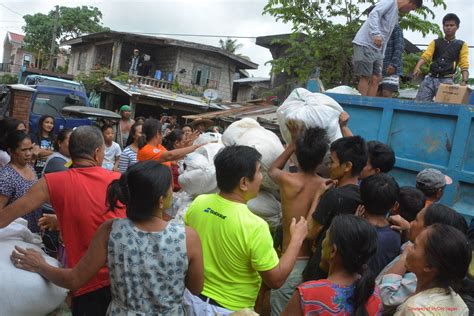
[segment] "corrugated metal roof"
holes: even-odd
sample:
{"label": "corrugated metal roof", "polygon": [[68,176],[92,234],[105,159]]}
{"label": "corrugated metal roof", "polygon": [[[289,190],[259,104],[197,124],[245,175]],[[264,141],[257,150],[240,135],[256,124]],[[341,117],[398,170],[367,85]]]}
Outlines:
{"label": "corrugated metal roof", "polygon": [[267,81],[270,82],[270,78],[258,77],[252,77],[248,78],[245,78],[237,79],[232,82],[237,83],[244,83],[259,82],[263,82]]}
{"label": "corrugated metal roof", "polygon": [[201,98],[187,95],[175,93],[169,90],[157,88],[142,84],[140,88],[137,87],[135,90],[128,89],[128,85],[113,80],[109,78],[105,78],[106,81],[119,89],[126,94],[130,96],[143,96],[151,98],[156,99],[175,102],[190,105],[196,106],[204,108],[223,109],[223,107],[215,103],[210,103],[206,102]]}

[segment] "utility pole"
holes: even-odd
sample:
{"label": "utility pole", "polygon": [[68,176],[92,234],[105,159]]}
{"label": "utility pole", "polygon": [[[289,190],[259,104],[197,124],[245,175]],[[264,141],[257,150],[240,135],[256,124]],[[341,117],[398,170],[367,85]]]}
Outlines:
{"label": "utility pole", "polygon": [[48,70],[51,71],[53,70],[53,60],[55,47],[56,41],[56,35],[59,19],[59,6],[57,5],[54,7],[56,8],[55,13],[54,23],[53,30],[51,45],[50,52],[50,56],[48,64]]}

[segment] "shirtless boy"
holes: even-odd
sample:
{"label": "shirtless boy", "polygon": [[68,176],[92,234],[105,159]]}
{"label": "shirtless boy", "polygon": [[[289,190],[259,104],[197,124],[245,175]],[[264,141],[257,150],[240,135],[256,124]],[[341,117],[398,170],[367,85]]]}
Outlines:
{"label": "shirtless boy", "polygon": [[[283,236],[282,253],[286,252],[290,239],[290,225],[293,217],[299,218],[301,216],[306,217],[316,194],[322,195],[327,187],[326,183],[327,179],[320,177],[315,171],[317,166],[322,162],[325,155],[329,148],[329,140],[325,130],[320,128],[313,128],[307,129],[303,135],[298,135],[299,131],[298,127],[293,124],[289,124],[288,127],[292,136],[292,140],[285,150],[273,163],[268,172],[269,176],[279,185],[281,197],[283,218]],[[299,252],[297,261],[293,270],[284,285],[279,290],[272,290],[271,297],[271,315],[280,315],[297,286],[302,282],[302,272],[306,265],[310,254],[310,244],[305,240]],[[297,158],[299,170],[297,173],[292,173],[282,170],[294,152]]]}

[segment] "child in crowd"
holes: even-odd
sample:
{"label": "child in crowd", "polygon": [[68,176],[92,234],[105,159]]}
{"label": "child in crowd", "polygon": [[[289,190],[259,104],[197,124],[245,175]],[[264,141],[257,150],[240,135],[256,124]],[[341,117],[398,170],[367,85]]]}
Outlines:
{"label": "child in crowd", "polygon": [[[315,173],[316,168],[322,161],[329,147],[329,140],[325,130],[321,128],[311,128],[306,130],[303,135],[298,135],[299,127],[293,124],[288,124],[292,140],[285,150],[273,163],[268,172],[269,176],[279,185],[281,197],[283,218],[283,242],[281,252],[285,253],[291,239],[290,226],[292,218],[298,218],[302,216],[306,218],[315,195],[321,196],[327,189],[326,180]],[[300,249],[295,266],[285,283],[281,288],[272,291],[270,302],[272,315],[280,315],[284,307],[287,303],[297,286],[302,282],[302,273],[308,262],[309,257],[311,253],[309,242],[305,241]],[[298,160],[299,172],[293,173],[282,170],[294,152]]]}
{"label": "child in crowd", "polygon": [[376,228],[378,239],[377,253],[370,259],[368,265],[373,274],[376,275],[390,262],[400,253],[401,240],[400,233],[392,229],[388,220],[387,215],[392,207],[393,208],[398,199],[399,193],[399,187],[396,181],[389,175],[381,173],[381,174],[374,175],[362,180],[360,187],[360,193],[364,208],[360,215],[368,220],[368,222]]}
{"label": "child in crowd", "polygon": [[121,152],[120,145],[114,141],[115,134],[112,125],[103,125],[102,129],[105,145],[105,153],[103,162],[102,167],[108,170],[115,171],[119,171],[119,164]]}
{"label": "child in crowd", "polygon": [[316,248],[304,272],[303,276],[304,280],[316,280],[328,277],[326,272],[320,269],[319,264],[321,256],[321,244],[326,232],[335,216],[341,214],[355,214],[358,206],[362,203],[360,197],[358,182],[359,174],[367,163],[368,156],[366,143],[362,137],[356,136],[339,138],[330,145],[330,178],[337,181],[337,186],[328,190],[320,198],[316,195],[307,217],[309,226],[308,239],[315,241]]}
{"label": "child in crowd", "polygon": [[391,147],[381,142],[377,141],[370,141],[367,143],[368,153],[368,159],[366,165],[360,174],[360,179],[363,179],[375,174],[383,173],[387,173],[392,170],[395,163],[395,154]]}
{"label": "child in crowd", "polygon": [[374,277],[366,267],[368,261],[375,254],[377,247],[377,234],[374,228],[366,221],[353,215],[337,215],[333,220],[330,228],[326,231],[322,246],[322,254],[320,264],[321,268],[328,272],[328,278],[322,280],[306,282],[300,285],[283,312],[284,316],[303,315],[379,315],[382,309],[381,299],[374,292]]}
{"label": "child in crowd", "polygon": [[416,188],[420,190],[425,194],[426,200],[425,207],[440,200],[444,194],[444,190],[446,186],[452,183],[452,179],[444,174],[440,171],[436,169],[428,168],[419,172],[416,177]]}
{"label": "child in crowd", "polygon": [[425,196],[422,191],[413,187],[409,186],[405,186],[400,188],[400,190],[398,202],[391,215],[399,215],[409,222],[413,221],[416,217],[419,212],[424,208],[426,200]]}
{"label": "child in crowd", "polygon": [[31,249],[23,249],[18,246],[12,254],[12,261],[16,267],[41,274],[45,278],[62,287],[74,290],[79,288],[95,275],[104,265],[108,263],[112,298],[108,315],[184,315],[183,302],[183,295],[185,288],[197,295],[201,292],[203,285],[203,260],[200,239],[196,231],[175,220],[167,222],[162,219],[163,211],[170,206],[172,199],[172,178],[169,168],[153,160],[135,164],[117,180],[113,180],[107,191],[107,200],[110,210],[120,209],[122,204],[126,206],[127,218],[108,220],[99,227],[86,253],[72,269],[59,269],[48,264],[41,253]]}
{"label": "child in crowd", "polygon": [[36,160],[34,164],[34,168],[38,178],[42,177],[42,172],[44,167],[46,163],[46,159],[54,152],[54,144],[55,140],[54,129],[54,117],[48,115],[44,115],[39,119],[38,126],[38,132],[35,134],[31,134],[31,139],[35,146],[34,154],[36,155]]}

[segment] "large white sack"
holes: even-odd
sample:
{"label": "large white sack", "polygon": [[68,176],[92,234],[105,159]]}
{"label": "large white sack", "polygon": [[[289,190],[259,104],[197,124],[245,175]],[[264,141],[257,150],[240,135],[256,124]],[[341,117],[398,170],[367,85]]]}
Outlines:
{"label": "large white sack", "polygon": [[320,127],[326,129],[329,138],[331,142],[342,137],[339,124],[339,115],[343,112],[343,108],[333,99],[325,94],[317,93],[312,93],[302,88],[298,88],[294,90],[277,110],[277,117],[283,139],[289,144],[291,141],[291,136],[286,125],[291,120],[303,128]]}
{"label": "large white sack", "polygon": [[209,132],[207,132],[202,134],[192,143],[195,145],[203,144],[207,143],[216,142],[222,144],[222,135],[219,133]]}
{"label": "large white sack", "polygon": [[281,224],[282,214],[281,203],[277,200],[273,194],[264,190],[261,190],[256,198],[248,201],[247,204],[248,208],[255,214],[262,218],[268,223],[270,227],[275,228]]}
{"label": "large white sack", "polygon": [[222,149],[223,145],[216,143],[211,143],[201,147],[194,152],[187,155],[184,159],[183,163],[186,167],[185,168],[178,178],[178,182],[183,190],[192,196],[209,193],[217,192],[217,183],[215,173],[214,158],[218,151]]}
{"label": "large white sack", "polygon": [[337,86],[328,90],[326,90],[326,92],[331,93],[345,94],[352,95],[361,95],[359,91],[356,89],[349,86],[343,85],[339,86]]}
{"label": "large white sack", "polygon": [[[27,227],[27,222],[23,219],[19,219],[0,231],[0,316],[43,316],[55,310],[65,299],[68,291],[55,285],[48,281],[38,274],[19,269],[14,266],[10,260],[10,256],[15,246],[19,246],[23,248],[31,248],[42,252],[40,247],[41,241],[38,235],[31,233]],[[48,263],[57,267],[59,266],[58,261],[42,253]]]}
{"label": "large white sack", "polygon": [[226,146],[237,145],[243,145],[255,148],[262,156],[261,163],[261,167],[263,175],[262,187],[273,190],[278,190],[278,185],[271,180],[267,173],[267,172],[271,165],[284,150],[284,148],[278,136],[272,132],[264,128],[255,120],[251,118],[244,118],[244,119],[234,122],[227,128],[222,137],[222,141]]}

